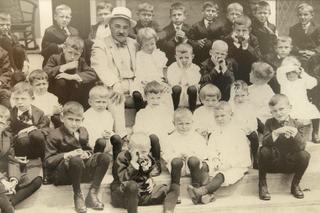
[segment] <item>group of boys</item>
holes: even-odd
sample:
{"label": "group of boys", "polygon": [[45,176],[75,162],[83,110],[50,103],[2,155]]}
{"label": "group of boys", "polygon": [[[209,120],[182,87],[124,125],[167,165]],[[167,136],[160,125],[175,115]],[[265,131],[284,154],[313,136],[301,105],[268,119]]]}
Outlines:
{"label": "group of boys", "polygon": [[[270,172],[295,173],[290,192],[297,198],[304,198],[299,183],[309,163],[310,155],[304,150],[306,144],[302,137],[299,124],[290,117],[290,104],[286,96],[279,94],[280,88],[273,72],[280,66],[282,59],[290,54],[296,54],[306,68],[315,66],[320,42],[320,30],[312,23],[313,9],[309,4],[298,5],[299,23],[290,29],[290,37],[278,37],[276,27],[267,20],[272,11],[267,1],[252,1],[252,20],[243,14],[243,6],[238,3],[230,3],[226,10],[226,20],[222,17],[218,3],[205,1],[202,9],[203,19],[190,27],[186,23],[186,7],[181,3],[172,4],[170,10],[171,23],[160,31],[158,23],[153,19],[154,7],[148,3],[139,4],[138,22],[133,21],[127,8],[117,7],[113,9],[111,4],[104,2],[98,5],[97,12],[100,22],[94,26],[88,39],[84,41],[78,37],[78,31],[69,25],[71,18],[71,8],[60,4],[55,10],[54,18],[55,24],[47,29],[42,42],[43,70],[28,71],[29,64],[25,51],[10,30],[11,18],[7,13],[0,12],[0,103],[0,126],[1,135],[0,170],[0,208],[5,212],[14,212],[13,206],[27,197],[40,187],[39,177],[24,168],[34,159],[40,159],[44,168],[44,182],[52,182],[56,185],[72,184],[76,211],[82,213],[87,212],[87,207],[102,211],[105,205],[99,200],[98,193],[102,181],[112,160],[112,172],[114,179],[111,185],[111,201],[114,206],[126,208],[131,213],[137,212],[138,205],[164,204],[164,212],[171,213],[179,201],[181,175],[191,174],[192,183],[187,190],[194,204],[214,201],[213,193],[223,184],[233,184],[235,174],[242,175],[251,164],[249,151],[238,163],[231,160],[237,150],[225,149],[222,141],[231,135],[238,133],[238,127],[230,126],[235,117],[228,101],[239,96],[231,97],[234,80],[242,80],[249,87],[251,99],[258,100],[256,109],[270,108],[271,116],[265,118],[263,112],[257,116],[259,120],[258,131],[263,134],[262,145],[257,156],[259,142],[256,131],[239,132],[238,142],[250,140],[253,167],[259,169],[259,197],[263,200],[271,200],[266,181],[266,174]],[[123,95],[128,95],[127,91],[134,77],[134,56],[130,51],[135,49],[133,39],[138,39],[140,28],[153,28],[158,37],[157,45],[166,55],[168,68],[165,81],[172,84],[172,106],[162,106],[161,99],[167,88],[155,81],[148,82],[143,89],[146,106],[139,107],[132,136],[123,133],[124,116],[118,114],[119,102],[124,102]],[[104,62],[118,63],[108,58],[100,58],[102,51],[106,52],[113,48],[120,56],[122,70],[113,69],[111,75],[105,75]],[[154,185],[152,177],[161,174],[161,152],[171,174],[171,186]],[[266,93],[260,86],[268,83],[272,89],[261,105],[258,92]],[[187,84],[188,108],[181,108],[181,93]],[[79,183],[93,180],[85,200]],[[184,73],[182,67],[193,63],[195,68],[200,67],[195,75]],[[195,83],[189,83],[187,77],[183,86],[179,77],[186,74],[199,80]],[[214,152],[200,152],[215,143],[221,146]],[[109,21],[114,17],[128,21],[129,25]],[[317,129],[313,133],[313,142],[320,142]],[[32,177],[26,184],[22,178],[23,172]],[[114,46],[99,45],[111,38]],[[244,142],[241,147],[247,153],[249,145]],[[318,97],[312,97],[318,107]]]}

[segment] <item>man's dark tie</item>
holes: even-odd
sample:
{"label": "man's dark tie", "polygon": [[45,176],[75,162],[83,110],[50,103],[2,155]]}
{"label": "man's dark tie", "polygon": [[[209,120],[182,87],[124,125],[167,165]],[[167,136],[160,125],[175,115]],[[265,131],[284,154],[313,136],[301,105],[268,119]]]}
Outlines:
{"label": "man's dark tie", "polygon": [[127,45],[127,41],[123,41],[125,42],[117,42],[116,45],[118,48],[122,48],[126,46]]}
{"label": "man's dark tie", "polygon": [[28,110],[24,112],[19,116],[19,120],[23,122],[27,122],[30,121],[31,117],[31,116]]}

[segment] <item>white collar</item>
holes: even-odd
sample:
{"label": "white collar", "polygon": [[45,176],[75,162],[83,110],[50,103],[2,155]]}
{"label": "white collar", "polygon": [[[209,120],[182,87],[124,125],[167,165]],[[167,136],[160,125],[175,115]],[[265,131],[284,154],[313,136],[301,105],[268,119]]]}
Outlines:
{"label": "white collar", "polygon": [[[20,116],[22,113],[27,112],[25,111],[21,111],[17,108],[18,109],[17,114],[17,116]],[[27,111],[28,111],[31,116],[32,114],[32,112],[31,105],[28,110]]]}

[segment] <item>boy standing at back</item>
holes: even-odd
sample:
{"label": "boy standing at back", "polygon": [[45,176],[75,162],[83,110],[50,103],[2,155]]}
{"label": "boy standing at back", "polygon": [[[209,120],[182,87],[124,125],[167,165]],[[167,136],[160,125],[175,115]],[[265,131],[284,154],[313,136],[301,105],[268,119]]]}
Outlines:
{"label": "boy standing at back", "polygon": [[63,5],[59,5],[55,8],[54,17],[55,22],[53,25],[46,29],[45,33],[42,40],[41,49],[41,54],[44,58],[42,66],[43,67],[45,66],[48,60],[51,55],[61,53],[64,46],[64,43],[69,36],[78,36],[79,34],[78,30],[70,26],[69,25],[72,16],[71,15],[71,9],[69,6],[62,4]]}
{"label": "boy standing at back", "polygon": [[186,10],[185,6],[181,3],[180,2],[176,2],[171,5],[170,9],[170,13],[171,23],[165,27],[164,28],[159,34],[159,47],[161,51],[165,52],[168,59],[167,66],[168,66],[175,61],[175,49],[178,44],[187,42],[188,40],[187,35],[190,29],[189,25],[185,24],[184,22],[186,18]]}
{"label": "boy standing at back", "polygon": [[262,146],[260,150],[259,157],[259,196],[261,200],[270,200],[271,198],[267,188],[266,175],[268,173],[294,173],[294,175],[291,186],[291,194],[298,199],[304,198],[303,191],[299,188],[299,183],[304,173],[308,166],[310,158],[310,154],[305,149],[306,143],[303,139],[300,129],[296,121],[290,117],[291,106],[288,99],[285,95],[279,94],[273,96],[269,102],[270,110],[273,118],[267,120],[265,124],[265,128]]}
{"label": "boy standing at back", "polygon": [[252,34],[256,36],[258,40],[260,49],[262,55],[265,55],[273,52],[274,51],[273,46],[277,38],[277,33],[276,26],[268,21],[268,18],[271,14],[271,9],[269,3],[265,1],[261,1],[260,3],[259,1],[257,8],[256,7],[255,17],[252,21]]}
{"label": "boy standing at back", "polygon": [[[63,125],[49,133],[46,149],[46,165],[48,169],[52,171],[53,184],[58,185],[65,185],[72,184],[74,195],[75,210],[79,213],[87,213],[87,207],[97,210],[104,210],[104,204],[98,199],[97,194],[101,184],[101,182],[106,173],[111,160],[107,153],[93,153],[91,148],[88,143],[89,136],[87,130],[82,126],[84,109],[78,102],[67,102],[64,106],[61,118]],[[82,181],[89,181],[92,180],[92,183],[85,201],[84,200],[80,185]]]}
{"label": "boy standing at back", "polygon": [[190,42],[194,49],[195,56],[194,63],[200,66],[201,63],[209,57],[209,52],[211,48],[212,42],[217,39],[220,39],[223,35],[223,22],[219,18],[219,5],[215,2],[208,1],[203,3],[202,9],[203,19],[192,26],[189,32],[188,37],[191,41]]}

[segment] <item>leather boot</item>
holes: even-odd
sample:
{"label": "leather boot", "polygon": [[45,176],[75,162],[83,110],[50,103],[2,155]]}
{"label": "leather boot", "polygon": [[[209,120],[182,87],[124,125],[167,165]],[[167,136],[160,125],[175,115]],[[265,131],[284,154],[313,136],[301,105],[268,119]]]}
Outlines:
{"label": "leather boot", "polygon": [[74,193],[74,203],[76,212],[81,213],[86,213],[87,211],[87,210],[84,200],[82,192],[76,192],[78,193]]}
{"label": "leather boot", "polygon": [[295,197],[299,199],[300,199],[304,198],[304,194],[302,190],[300,188],[299,184],[300,180],[298,178],[294,177],[292,181],[291,188],[291,194]]}
{"label": "leather boot", "polygon": [[267,185],[266,180],[260,180],[259,183],[259,198],[262,200],[270,200],[271,198],[270,194],[269,194]]}
{"label": "leather boot", "polygon": [[98,198],[97,193],[98,195],[98,190],[95,188],[90,188],[90,189],[85,200],[85,203],[88,208],[91,208],[95,210],[102,210],[104,209],[104,205]]}

